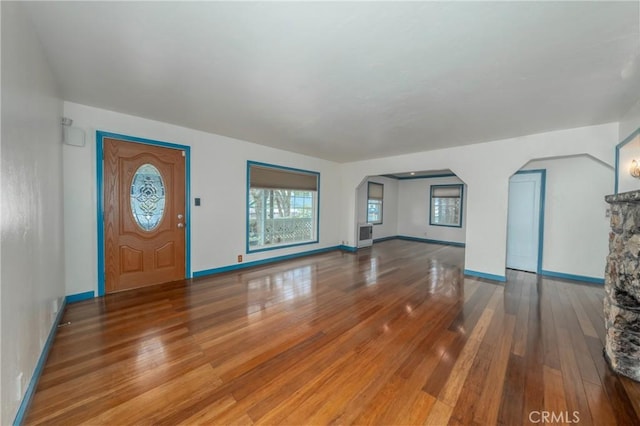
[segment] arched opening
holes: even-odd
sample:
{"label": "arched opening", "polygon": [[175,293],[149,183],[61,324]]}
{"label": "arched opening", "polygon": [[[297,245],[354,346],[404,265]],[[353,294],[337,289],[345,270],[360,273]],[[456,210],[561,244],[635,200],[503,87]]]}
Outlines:
{"label": "arched opening", "polygon": [[[589,155],[580,155],[535,159],[528,162],[510,178],[510,184],[507,235],[507,268],[525,270],[543,275],[594,282],[602,282],[608,246],[609,221],[604,196],[610,193],[613,186],[614,176],[613,168]],[[535,268],[523,268],[512,262],[518,252],[538,253]],[[534,194],[535,175],[541,176],[540,196],[538,204],[528,196]],[[538,239],[537,246],[523,248],[523,244],[529,244],[535,240],[533,233],[537,233]],[[539,226],[527,219],[540,219]],[[527,196],[523,191],[531,191]],[[536,229],[526,228],[536,225]]]}
{"label": "arched opening", "polygon": [[368,223],[372,228],[372,243],[397,238],[430,243],[452,245],[464,247],[466,240],[466,183],[449,169],[434,170],[410,171],[365,177],[356,189],[355,221],[356,225],[356,243],[360,237],[359,229]]}

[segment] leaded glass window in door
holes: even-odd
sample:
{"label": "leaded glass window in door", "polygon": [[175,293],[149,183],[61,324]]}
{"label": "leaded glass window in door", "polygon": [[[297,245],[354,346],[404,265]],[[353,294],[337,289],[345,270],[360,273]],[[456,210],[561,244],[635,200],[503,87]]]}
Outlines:
{"label": "leaded glass window in door", "polygon": [[132,214],[137,224],[145,231],[152,231],[159,225],[163,217],[165,208],[165,186],[161,175],[158,169],[151,164],[146,163],[140,166],[134,175],[131,186],[130,199]]}

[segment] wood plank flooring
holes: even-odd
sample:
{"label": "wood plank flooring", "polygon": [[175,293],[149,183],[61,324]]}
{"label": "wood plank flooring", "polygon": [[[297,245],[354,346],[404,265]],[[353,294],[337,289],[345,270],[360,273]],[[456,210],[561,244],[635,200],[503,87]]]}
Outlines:
{"label": "wood plank flooring", "polygon": [[27,417],[26,424],[160,424],[245,424],[512,425],[523,424],[640,425],[640,384],[611,373],[602,356],[604,334],[601,286],[541,278],[529,273],[509,271],[507,285],[462,276],[464,248],[391,240],[354,254],[337,251],[248,270],[121,293],[68,306],[55,341]]}

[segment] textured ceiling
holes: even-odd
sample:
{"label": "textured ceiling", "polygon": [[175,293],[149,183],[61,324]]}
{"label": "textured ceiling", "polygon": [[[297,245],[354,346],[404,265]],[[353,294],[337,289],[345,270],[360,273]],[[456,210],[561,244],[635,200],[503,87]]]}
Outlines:
{"label": "textured ceiling", "polygon": [[344,162],[441,148],[618,120],[640,97],[640,3],[584,2],[467,2],[380,2],[256,3],[234,2],[45,2],[25,3],[66,100],[171,123],[332,160]]}

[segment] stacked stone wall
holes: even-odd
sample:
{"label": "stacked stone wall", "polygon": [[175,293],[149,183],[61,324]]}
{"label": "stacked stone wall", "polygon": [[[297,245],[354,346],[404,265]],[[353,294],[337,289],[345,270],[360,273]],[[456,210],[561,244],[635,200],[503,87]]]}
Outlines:
{"label": "stacked stone wall", "polygon": [[606,334],[605,355],[612,369],[619,373],[640,382],[640,190],[607,196],[606,200],[611,206],[611,230],[609,238],[609,254],[607,258],[605,274],[605,288],[604,311]]}

